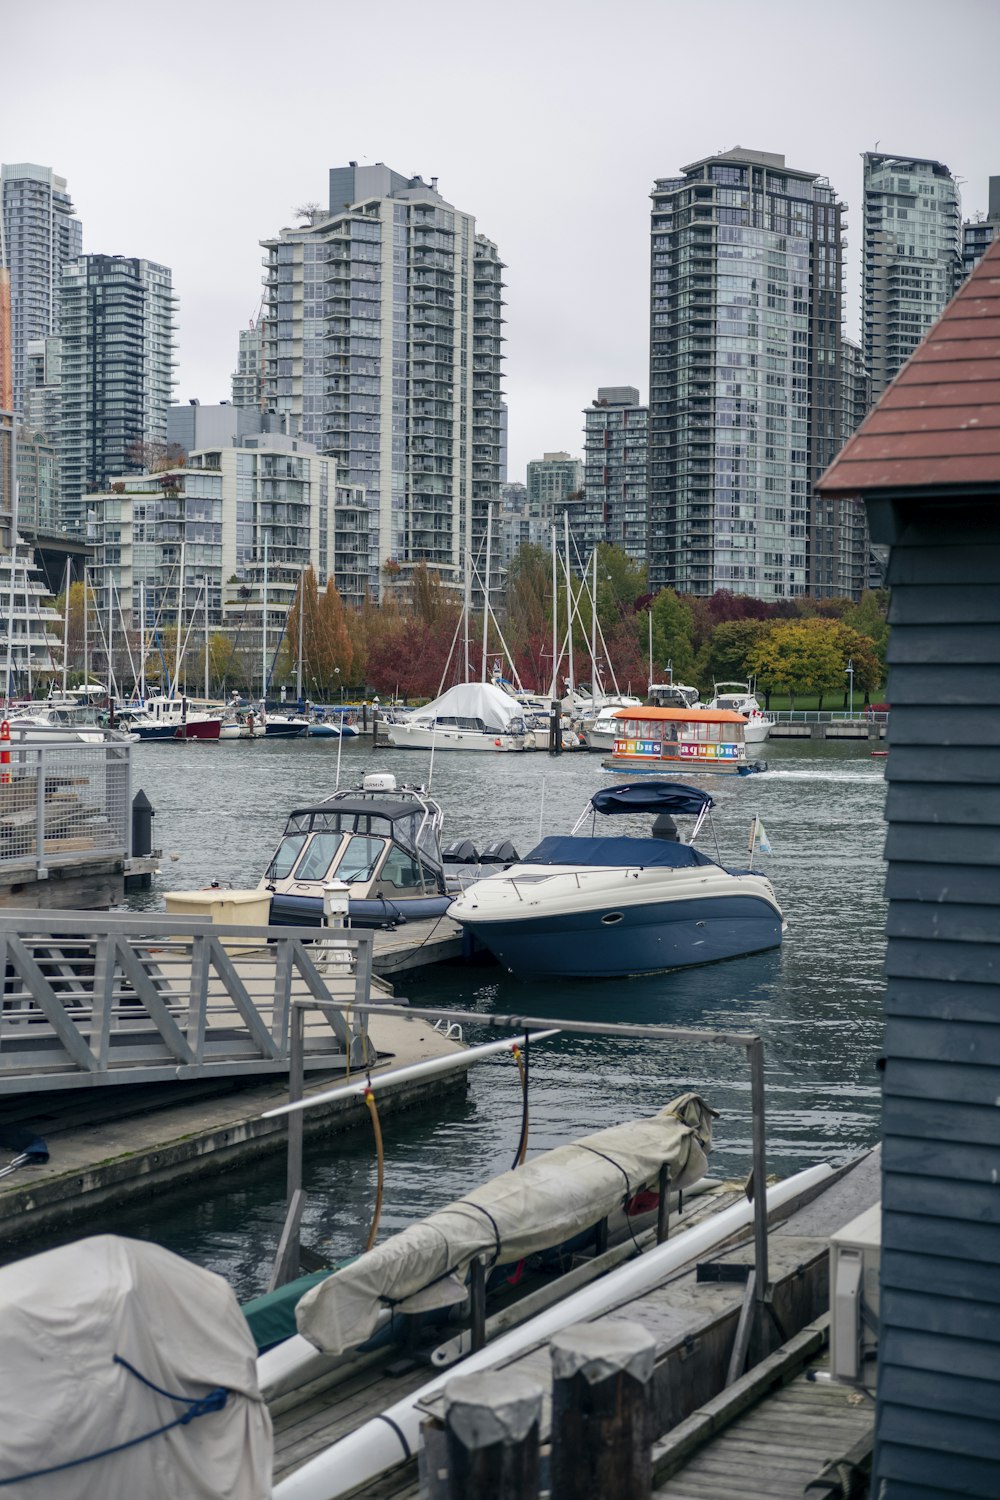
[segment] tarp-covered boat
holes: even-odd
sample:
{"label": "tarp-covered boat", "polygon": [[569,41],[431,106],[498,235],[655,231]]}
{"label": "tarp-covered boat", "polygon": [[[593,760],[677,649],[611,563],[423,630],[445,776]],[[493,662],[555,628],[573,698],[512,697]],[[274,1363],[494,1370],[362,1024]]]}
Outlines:
{"label": "tarp-covered boat", "polygon": [[154,1244],[108,1235],[82,1240],[0,1269],[0,1483],[11,1500],[122,1500],[214,1500],[221,1495],[260,1500],[270,1496],[273,1453],[271,1421],[257,1383],[255,1346],[232,1290],[223,1279]]}
{"label": "tarp-covered boat", "polygon": [[474,1257],[483,1256],[490,1265],[511,1264],[564,1242],[605,1218],[625,1201],[657,1181],[662,1164],[668,1166],[671,1191],[685,1187],[704,1175],[714,1113],[697,1094],[681,1095],[655,1117],[606,1129],[544,1154],[516,1170],[507,1172],[398,1234],[313,1287],[299,1302],[296,1312],[298,1331],[324,1353],[337,1354],[362,1344],[375,1330],[383,1309],[397,1307],[446,1279],[464,1276]]}

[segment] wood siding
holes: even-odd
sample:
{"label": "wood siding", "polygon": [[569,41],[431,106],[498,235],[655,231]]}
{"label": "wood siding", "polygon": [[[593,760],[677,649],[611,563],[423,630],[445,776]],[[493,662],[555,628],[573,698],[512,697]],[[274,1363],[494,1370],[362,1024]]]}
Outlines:
{"label": "wood siding", "polygon": [[937,507],[932,499],[902,508],[891,557],[890,703],[886,850],[889,900],[884,1095],[882,1304],[874,1492],[887,1500],[915,1497],[1000,1496],[1000,495]]}

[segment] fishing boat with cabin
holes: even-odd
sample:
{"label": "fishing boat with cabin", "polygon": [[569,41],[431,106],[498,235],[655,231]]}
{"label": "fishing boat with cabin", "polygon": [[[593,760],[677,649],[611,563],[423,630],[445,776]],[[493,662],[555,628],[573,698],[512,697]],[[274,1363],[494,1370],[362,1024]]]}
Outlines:
{"label": "fishing boat with cabin", "polygon": [[745,738],[747,720],[743,714],[724,709],[643,707],[618,710],[614,716],[620,726],[611,757],[601,763],[605,768],[616,772],[691,775],[698,772],[746,775],[767,769],[766,763],[749,760]]}

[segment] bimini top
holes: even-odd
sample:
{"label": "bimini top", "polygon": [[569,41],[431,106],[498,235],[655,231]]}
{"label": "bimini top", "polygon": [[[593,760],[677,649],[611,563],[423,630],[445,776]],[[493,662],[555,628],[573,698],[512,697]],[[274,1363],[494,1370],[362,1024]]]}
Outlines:
{"label": "bimini top", "polygon": [[601,789],[591,797],[591,804],[595,811],[605,814],[646,813],[658,814],[663,813],[696,816],[705,808],[711,808],[714,804],[710,794],[692,787],[654,780],[644,784],[632,784]]}
{"label": "bimini top", "polygon": [[584,837],[572,835],[546,837],[522,859],[521,865],[551,865],[642,868],[659,867],[684,868],[716,864],[713,860],[691,845],[649,837]]}
{"label": "bimini top", "polygon": [[745,715],[733,711],[720,709],[679,709],[645,706],[625,708],[616,711],[613,717],[619,720],[655,721],[746,724],[748,721]]}

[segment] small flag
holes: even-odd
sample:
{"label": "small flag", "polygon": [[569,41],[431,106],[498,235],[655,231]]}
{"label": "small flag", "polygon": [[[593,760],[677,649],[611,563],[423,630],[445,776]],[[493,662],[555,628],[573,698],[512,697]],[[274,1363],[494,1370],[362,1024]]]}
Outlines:
{"label": "small flag", "polygon": [[757,845],[763,853],[770,853],[772,849],[771,844],[763,824],[758,815],[755,815],[749,834],[748,845],[748,850],[752,852]]}

